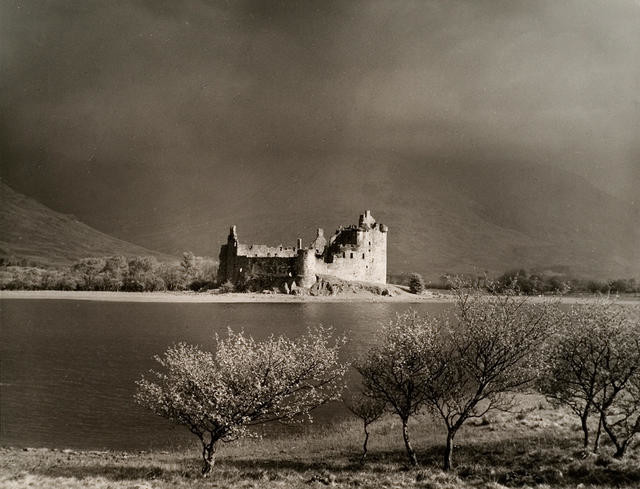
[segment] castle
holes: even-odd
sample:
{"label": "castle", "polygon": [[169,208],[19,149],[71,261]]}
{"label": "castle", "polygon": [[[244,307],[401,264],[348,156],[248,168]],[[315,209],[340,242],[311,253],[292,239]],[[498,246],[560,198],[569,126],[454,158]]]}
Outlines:
{"label": "castle", "polygon": [[219,283],[230,282],[236,285],[256,282],[262,287],[278,286],[288,289],[295,287],[309,288],[316,282],[318,275],[327,275],[350,281],[364,281],[385,284],[387,271],[387,226],[376,222],[369,210],[360,216],[358,225],[341,226],[327,242],[322,228],[318,228],[315,240],[303,248],[302,239],[298,239],[295,247],[271,246],[239,243],[236,226],[231,227],[227,242],[220,249],[218,279]]}

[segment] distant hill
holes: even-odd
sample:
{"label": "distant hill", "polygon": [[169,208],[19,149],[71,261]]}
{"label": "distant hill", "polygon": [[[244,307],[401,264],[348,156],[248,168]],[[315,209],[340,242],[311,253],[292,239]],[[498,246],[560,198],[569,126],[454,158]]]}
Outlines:
{"label": "distant hill", "polygon": [[134,256],[138,255],[155,256],[161,260],[175,260],[175,258],[110,236],[90,227],[79,221],[75,217],[57,212],[24,195],[18,193],[0,181],[0,256],[7,257],[11,256],[34,263],[45,265],[62,265],[84,257],[114,255]]}
{"label": "distant hill", "polygon": [[[329,235],[340,225],[356,222],[360,212],[370,209],[377,220],[389,226],[389,273],[418,271],[434,281],[441,273],[478,272],[499,273],[515,267],[533,268],[567,273],[589,278],[640,277],[640,211],[637,203],[623,201],[598,189],[582,178],[557,168],[523,164],[511,165],[489,161],[418,162],[391,157],[389,162],[371,160],[366,162],[334,161],[328,164],[291,166],[287,179],[264,172],[259,186],[245,189],[242,176],[218,183],[227,200],[202,212],[202,221],[208,222],[204,232],[202,226],[184,227],[180,221],[157,228],[158,236],[148,240],[147,245],[159,249],[192,249],[215,256],[232,223],[237,225],[240,241],[248,243],[293,244],[299,235],[307,244],[314,236],[315,227],[323,227]],[[133,229],[130,238],[143,243],[143,236],[138,237]]]}
{"label": "distant hill", "polygon": [[[249,175],[240,167],[229,176],[211,182],[211,195],[224,197],[202,206],[201,201],[165,209],[162,222],[130,222],[120,227],[117,234],[153,249],[175,254],[177,250],[192,250],[198,254],[216,257],[230,225],[237,225],[241,243],[294,244],[298,236],[308,243],[315,237],[315,227],[323,227],[328,236],[339,226],[356,222],[359,213],[370,208],[375,218],[389,226],[388,273],[419,272],[432,281],[444,273],[485,272],[496,274],[515,268],[541,269],[589,278],[640,278],[640,203],[623,201],[598,189],[584,179],[555,167],[476,160],[424,162],[391,155],[389,161],[372,159],[367,161],[333,160],[317,164],[284,166],[277,173],[268,165],[250,172],[260,171],[259,175]],[[82,256],[112,254],[148,254],[152,252],[96,231],[72,218],[55,212],[3,185],[0,224],[2,254],[33,257],[62,262]]]}

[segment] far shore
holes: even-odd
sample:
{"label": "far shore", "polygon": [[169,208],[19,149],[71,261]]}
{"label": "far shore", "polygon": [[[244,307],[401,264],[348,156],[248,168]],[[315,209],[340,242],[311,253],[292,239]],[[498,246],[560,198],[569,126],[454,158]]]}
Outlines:
{"label": "far shore", "polygon": [[446,295],[425,294],[419,295],[402,292],[390,297],[365,293],[358,293],[323,296],[250,293],[236,293],[220,294],[208,292],[120,292],[98,291],[60,291],[52,290],[30,291],[6,291],[0,291],[0,299],[40,299],[135,302],[216,303],[286,303],[333,302],[337,303],[352,302],[403,302],[410,303],[433,302],[447,302],[452,299]]}
{"label": "far shore", "polygon": [[[13,290],[6,290],[0,291],[0,299],[74,300],[118,302],[153,302],[176,303],[307,303],[311,302],[330,303],[406,303],[453,302],[453,297],[446,293],[428,291],[419,295],[412,294],[399,289],[392,297],[371,294],[366,292],[350,293],[344,293],[339,295],[323,296],[250,293],[238,293],[220,294],[208,292],[119,292],[99,291]],[[548,300],[558,300],[563,303],[571,304],[594,301],[598,296],[568,296],[560,297],[554,296],[529,296],[529,300],[536,302]],[[628,304],[640,304],[640,297],[633,295],[617,297],[617,303]]]}

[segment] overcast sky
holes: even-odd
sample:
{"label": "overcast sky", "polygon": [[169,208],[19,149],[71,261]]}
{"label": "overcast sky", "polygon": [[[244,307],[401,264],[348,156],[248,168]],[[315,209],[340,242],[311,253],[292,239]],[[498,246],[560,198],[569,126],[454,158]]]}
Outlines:
{"label": "overcast sky", "polygon": [[640,0],[575,0],[307,1],[179,1],[14,0],[0,3],[0,152],[3,181],[57,209],[73,213],[102,228],[114,229],[129,214],[140,220],[152,213],[162,199],[168,209],[192,200],[217,204],[243,187],[233,180],[240,174],[246,187],[258,193],[261,180],[274,175],[289,178],[296,167],[350,161],[393,159],[393,154],[411,154],[446,164],[450,155],[500,151],[506,164],[528,163],[557,166],[582,176],[609,193],[631,202],[640,187]]}

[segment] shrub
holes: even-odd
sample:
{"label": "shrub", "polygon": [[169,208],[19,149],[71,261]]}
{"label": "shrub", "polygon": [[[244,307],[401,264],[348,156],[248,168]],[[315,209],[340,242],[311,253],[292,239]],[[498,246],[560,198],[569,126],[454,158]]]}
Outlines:
{"label": "shrub", "polygon": [[235,291],[235,287],[233,283],[229,281],[224,282],[219,288],[219,293],[224,294],[228,293],[232,293]]}
{"label": "shrub", "polygon": [[416,273],[412,273],[409,278],[409,288],[411,293],[416,294],[421,294],[425,290],[425,286],[423,278],[420,274]]}

